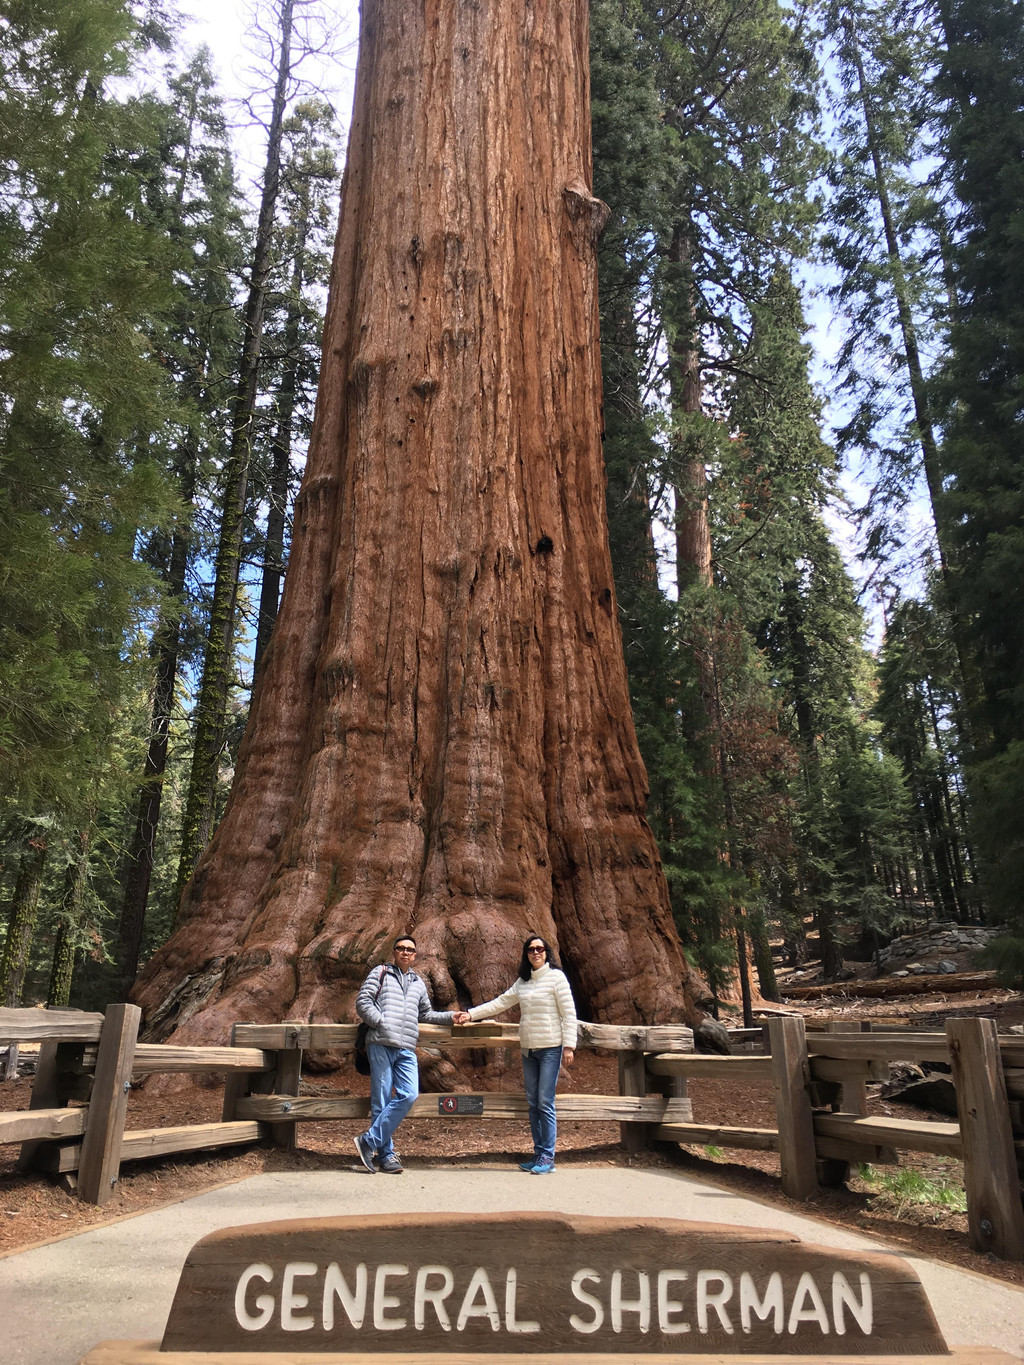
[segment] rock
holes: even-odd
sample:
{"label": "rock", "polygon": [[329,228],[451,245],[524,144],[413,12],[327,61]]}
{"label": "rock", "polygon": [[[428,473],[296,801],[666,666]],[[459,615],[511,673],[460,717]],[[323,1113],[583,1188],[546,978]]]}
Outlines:
{"label": "rock", "polygon": [[917,974],[923,971],[923,965],[918,962],[907,963],[907,970],[912,973]]}
{"label": "rock", "polygon": [[694,1043],[695,1049],[698,1053],[729,1055],[733,1051],[727,1030],[721,1023],[711,1018],[706,1018],[694,1032]]}
{"label": "rock", "polygon": [[937,965],[937,971],[944,974],[950,974],[958,972],[957,964],[949,959],[943,959]]}
{"label": "rock", "polygon": [[950,1077],[928,1070],[918,1078],[910,1076],[904,1081],[891,1081],[881,1089],[883,1097],[955,1117],[957,1113],[956,1093]]}
{"label": "rock", "polygon": [[905,969],[903,970],[899,970],[893,973],[893,976],[902,978],[907,977],[910,973]]}

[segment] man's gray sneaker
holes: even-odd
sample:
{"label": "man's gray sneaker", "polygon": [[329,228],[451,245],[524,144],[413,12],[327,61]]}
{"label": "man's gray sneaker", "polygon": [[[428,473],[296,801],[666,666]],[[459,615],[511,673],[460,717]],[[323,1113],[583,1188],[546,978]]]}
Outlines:
{"label": "man's gray sneaker", "polygon": [[377,1169],[374,1159],[375,1154],[367,1142],[365,1133],[355,1137],[353,1141],[362,1164],[371,1174],[375,1174]]}
{"label": "man's gray sneaker", "polygon": [[395,1153],[381,1159],[379,1163],[379,1170],[384,1173],[391,1174],[402,1174],[404,1170],[402,1163]]}

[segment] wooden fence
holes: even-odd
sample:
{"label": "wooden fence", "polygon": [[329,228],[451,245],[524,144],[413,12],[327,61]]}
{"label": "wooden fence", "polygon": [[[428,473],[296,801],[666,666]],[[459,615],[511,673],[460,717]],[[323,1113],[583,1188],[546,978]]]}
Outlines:
{"label": "wooden fence", "polygon": [[[711,1056],[694,1054],[691,1031],[681,1026],[580,1025],[580,1046],[613,1050],[618,1054],[618,1095],[560,1094],[555,1104],[562,1120],[618,1122],[626,1150],[637,1151],[653,1140],[777,1151],[784,1192],[797,1199],[810,1198],[822,1185],[842,1181],[850,1163],[894,1164],[898,1149],[936,1153],[963,1158],[971,1242],[1006,1259],[1024,1259],[1024,1211],[1019,1194],[1024,1164],[1024,1039],[999,1039],[992,1020],[968,1018],[948,1020],[945,1033],[807,1033],[801,1017],[773,1018],[765,1027],[768,1055]],[[0,1114],[0,1143],[22,1143],[20,1168],[46,1170],[76,1181],[80,1198],[102,1204],[115,1188],[121,1161],[263,1140],[290,1148],[300,1122],[366,1118],[367,1097],[302,1097],[298,1091],[304,1050],[346,1050],[354,1046],[355,1025],[235,1024],[230,1047],[178,1047],[137,1043],[139,1012],[133,1005],[112,1005],[104,1015],[68,1011],[0,1010],[0,1043],[42,1042],[30,1110]],[[221,1122],[151,1130],[124,1130],[130,1080],[153,1072],[223,1072],[226,1078]],[[867,1116],[866,1085],[887,1078],[890,1060],[950,1062],[959,1102],[959,1122],[910,1121]],[[777,1126],[763,1129],[694,1122],[686,1081],[699,1076],[773,1083]],[[524,1095],[487,1092],[474,1095],[422,1094],[410,1113],[417,1118],[523,1120],[527,1113]],[[456,1028],[424,1026],[420,1047],[501,1048],[518,1045],[516,1025],[477,1024]]]}

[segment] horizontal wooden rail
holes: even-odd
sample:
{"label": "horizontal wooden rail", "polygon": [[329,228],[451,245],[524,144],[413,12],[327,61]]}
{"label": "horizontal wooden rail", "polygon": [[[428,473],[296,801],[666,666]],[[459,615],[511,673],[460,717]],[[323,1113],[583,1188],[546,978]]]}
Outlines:
{"label": "horizontal wooden rail", "polygon": [[681,1055],[658,1053],[646,1057],[646,1070],[654,1076],[678,1076],[695,1079],[700,1078],[731,1079],[741,1082],[770,1081],[772,1074],[772,1059],[767,1056],[728,1056],[695,1054]]}
{"label": "horizontal wooden rail", "polygon": [[137,1044],[132,1067],[133,1076],[160,1073],[195,1073],[208,1071],[227,1072],[265,1072],[274,1068],[277,1059],[271,1054],[255,1047],[212,1047],[200,1046],[182,1047],[159,1044]]}
{"label": "horizontal wooden rail", "polygon": [[[286,1022],[279,1024],[239,1024],[235,1026],[234,1038],[237,1045],[272,1050],[291,1048],[322,1051],[352,1049],[358,1027],[354,1024],[307,1024]],[[582,1048],[669,1053],[693,1053],[693,1032],[684,1025],[620,1026],[580,1022],[578,1029],[578,1046]],[[419,1034],[419,1047],[472,1048],[476,1049],[515,1046],[519,1043],[519,1025],[481,1023],[462,1026],[422,1025]]]}
{"label": "horizontal wooden rail", "polygon": [[95,1042],[99,1039],[104,1018],[101,1013],[86,1013],[75,1010],[51,1010],[0,1008],[0,1044],[54,1040],[62,1041]]}
{"label": "horizontal wooden rail", "polygon": [[[260,1124],[252,1121],[225,1122],[147,1130],[126,1130],[122,1138],[121,1161],[141,1159],[191,1151],[254,1143],[261,1138]],[[80,1165],[81,1143],[53,1144],[41,1152],[37,1162],[38,1168],[52,1174],[61,1174],[76,1171]]]}
{"label": "horizontal wooden rail", "polygon": [[817,1081],[847,1084],[860,1082],[867,1083],[879,1083],[889,1080],[889,1062],[877,1059],[841,1059],[812,1055],[809,1059],[810,1072],[813,1079]]}
{"label": "horizontal wooden rail", "polygon": [[[590,1121],[659,1123],[676,1120],[685,1121],[693,1114],[689,1099],[654,1096],[601,1096],[578,1094],[556,1095],[556,1114],[563,1121]],[[369,1114],[369,1099],[364,1097],[324,1098],[259,1095],[238,1099],[235,1112],[241,1118],[277,1123],[361,1119]],[[442,1095],[437,1093],[419,1095],[409,1112],[409,1118],[478,1118],[521,1121],[528,1117],[527,1099],[523,1093],[483,1092],[475,1094]],[[462,1111],[448,1112],[441,1107],[444,1100],[458,1101]],[[482,1112],[472,1113],[473,1101],[482,1104]]]}
{"label": "horizontal wooden rail", "polygon": [[703,1124],[688,1122],[673,1122],[662,1124],[654,1130],[654,1137],[658,1140],[673,1142],[685,1145],[711,1145],[741,1149],[777,1151],[779,1144],[778,1130]]}
{"label": "horizontal wooden rail", "polygon": [[33,1110],[0,1112],[0,1144],[17,1143],[36,1140],[44,1140],[78,1136],[85,1133],[87,1110],[83,1108],[41,1108]]}
{"label": "horizontal wooden rail", "polygon": [[918,1121],[837,1113],[814,1113],[813,1120],[815,1134],[838,1139],[855,1144],[878,1145],[959,1157],[962,1153],[960,1129],[957,1123]]}
{"label": "horizontal wooden rail", "polygon": [[[908,1031],[904,1033],[815,1033],[807,1036],[808,1054],[834,1058],[925,1061],[949,1061],[948,1045],[945,1033],[919,1033]],[[1003,1064],[1011,1068],[1024,1067],[1024,1040],[1000,1038],[999,1043]]]}

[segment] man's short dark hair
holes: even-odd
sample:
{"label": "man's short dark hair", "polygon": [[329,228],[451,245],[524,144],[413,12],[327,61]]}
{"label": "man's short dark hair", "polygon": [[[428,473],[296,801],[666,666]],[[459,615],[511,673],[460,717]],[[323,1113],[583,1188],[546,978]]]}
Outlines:
{"label": "man's short dark hair", "polygon": [[404,934],[397,937],[393,945],[393,951],[398,948],[399,945],[407,942],[412,944],[415,949],[417,945],[415,940],[411,934]]}

